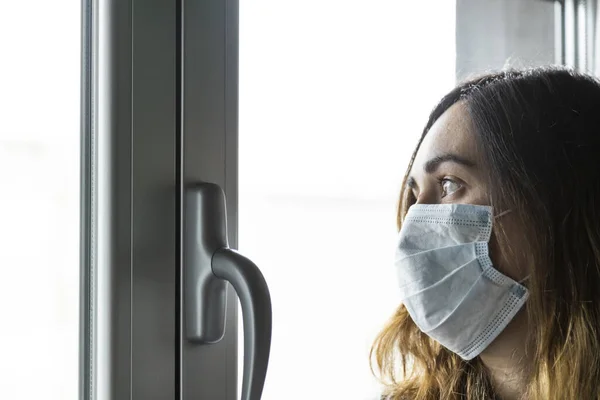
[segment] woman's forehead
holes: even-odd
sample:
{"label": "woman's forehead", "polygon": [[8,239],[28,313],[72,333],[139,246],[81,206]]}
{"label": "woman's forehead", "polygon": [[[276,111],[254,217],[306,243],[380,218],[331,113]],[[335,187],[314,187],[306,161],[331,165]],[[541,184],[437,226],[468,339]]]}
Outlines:
{"label": "woman's forehead", "polygon": [[469,160],[477,161],[479,159],[478,155],[473,126],[465,105],[463,102],[458,102],[443,113],[433,125],[425,137],[417,153],[413,167],[414,172],[422,172],[424,165],[431,159],[448,154],[453,154]]}

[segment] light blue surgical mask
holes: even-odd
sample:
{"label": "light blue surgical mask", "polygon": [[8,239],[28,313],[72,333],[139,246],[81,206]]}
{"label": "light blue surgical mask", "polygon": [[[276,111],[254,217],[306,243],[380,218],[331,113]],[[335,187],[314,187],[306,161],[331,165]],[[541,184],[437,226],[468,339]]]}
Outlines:
{"label": "light blue surgical mask", "polygon": [[444,204],[440,205],[413,205],[408,211],[399,234],[395,263],[400,289],[401,298],[411,317],[420,330],[465,360],[469,360],[480,354],[502,331],[522,307],[528,298],[528,292],[526,288],[495,269],[489,256],[489,243],[494,218],[491,207],[462,204]]}

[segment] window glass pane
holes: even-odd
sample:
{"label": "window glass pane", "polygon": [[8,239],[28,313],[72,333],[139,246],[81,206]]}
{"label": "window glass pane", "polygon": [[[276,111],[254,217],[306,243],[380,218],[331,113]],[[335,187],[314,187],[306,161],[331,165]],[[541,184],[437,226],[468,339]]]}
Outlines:
{"label": "window glass pane", "polygon": [[273,336],[270,366],[263,399],[373,399],[379,388],[369,369],[368,353],[374,337],[397,305],[392,262],[396,234],[395,207],[403,172],[432,106],[455,82],[455,1],[402,2],[395,0],[348,1],[344,0],[263,0],[240,2],[240,156],[239,249],[262,269],[271,291],[273,306]]}
{"label": "window glass pane", "polygon": [[78,395],[79,209],[80,2],[32,1],[0,1],[0,47],[4,56],[0,65],[0,179],[3,189],[0,200],[0,317],[3,323],[0,333],[0,399],[76,399]]}
{"label": "window glass pane", "polygon": [[495,0],[456,0],[456,50],[457,54],[456,71],[459,81],[468,78],[475,74],[480,74],[506,67],[523,68],[560,62],[556,49],[560,44],[556,39],[561,36],[557,31],[557,19],[560,24],[560,12],[556,12],[556,1],[530,0],[501,1]]}

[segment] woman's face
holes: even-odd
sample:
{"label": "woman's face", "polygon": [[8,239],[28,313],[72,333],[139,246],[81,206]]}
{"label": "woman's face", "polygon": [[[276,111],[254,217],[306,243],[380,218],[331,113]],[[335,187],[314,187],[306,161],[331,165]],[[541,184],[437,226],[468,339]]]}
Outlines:
{"label": "woman's face", "polygon": [[[464,103],[458,102],[449,108],[434,124],[425,137],[418,151],[409,175],[406,189],[412,191],[417,204],[451,204],[456,203],[480,205],[490,205],[489,186],[486,169],[476,144],[475,132]],[[490,255],[497,269],[514,280],[522,280],[526,275],[526,271],[519,267],[519,263],[500,249],[493,236],[490,245]],[[518,228],[515,224],[514,216],[509,213],[501,217],[505,231],[510,238],[511,232],[516,233]],[[495,215],[506,210],[494,210]]]}

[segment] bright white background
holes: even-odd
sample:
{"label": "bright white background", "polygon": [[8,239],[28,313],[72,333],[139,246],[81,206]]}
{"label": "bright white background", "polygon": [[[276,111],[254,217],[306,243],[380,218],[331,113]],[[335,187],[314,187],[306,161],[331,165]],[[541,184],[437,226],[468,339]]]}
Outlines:
{"label": "bright white background", "polygon": [[433,106],[455,83],[455,1],[343,0],[251,0],[240,2],[240,151],[239,248],[260,266],[271,289],[273,308],[273,337],[270,365],[263,400],[374,399],[380,390],[369,369],[368,353],[373,339],[397,305],[392,261],[396,234],[395,209],[400,184],[409,158]]}
{"label": "bright white background", "polygon": [[77,399],[79,270],[79,158],[80,131],[79,121],[80,43],[80,1],[27,0],[23,1],[0,1],[0,150],[0,399],[31,399],[58,400]]}

